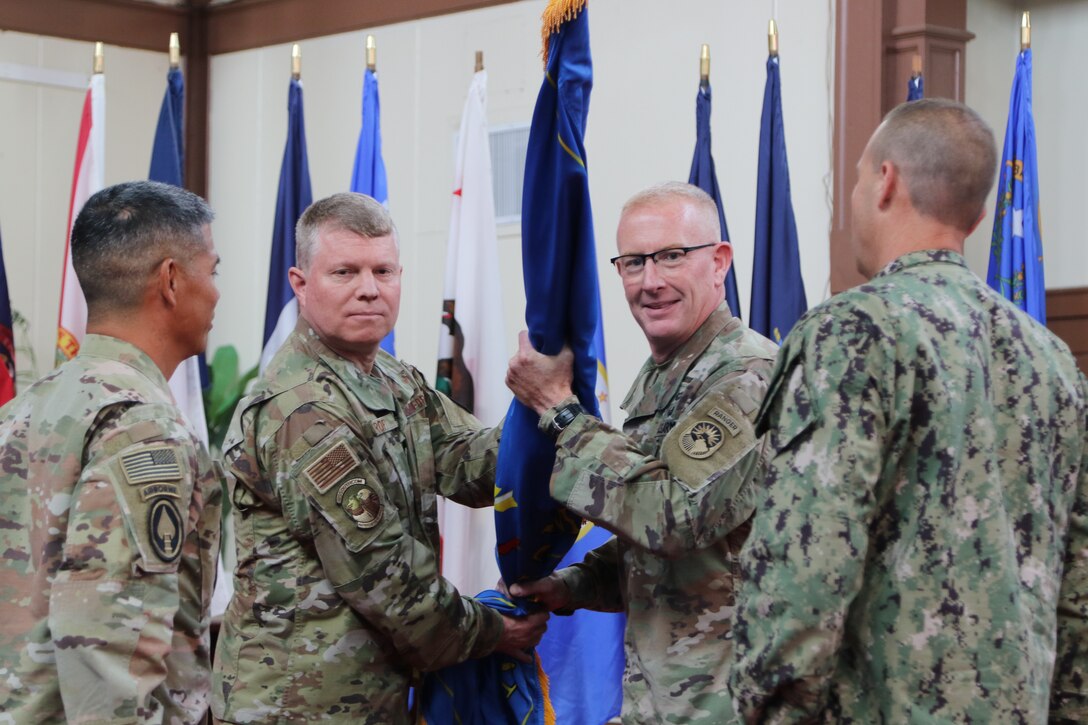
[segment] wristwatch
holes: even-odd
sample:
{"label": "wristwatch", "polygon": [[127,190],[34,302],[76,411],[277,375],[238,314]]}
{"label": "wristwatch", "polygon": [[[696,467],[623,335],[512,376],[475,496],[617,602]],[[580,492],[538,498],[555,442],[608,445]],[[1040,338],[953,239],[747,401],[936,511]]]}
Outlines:
{"label": "wristwatch", "polygon": [[578,415],[587,412],[579,402],[576,401],[568,403],[557,409],[551,423],[550,431],[553,438],[557,438],[575,419]]}

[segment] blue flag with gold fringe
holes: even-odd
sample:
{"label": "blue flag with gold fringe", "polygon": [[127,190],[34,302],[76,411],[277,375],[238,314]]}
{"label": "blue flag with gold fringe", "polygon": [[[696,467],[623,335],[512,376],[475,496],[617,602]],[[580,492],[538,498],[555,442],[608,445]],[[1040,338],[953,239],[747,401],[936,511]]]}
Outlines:
{"label": "blue flag with gold fringe", "polygon": [[801,272],[797,229],[792,205],[781,99],[779,57],[771,54],[767,61],[767,75],[759,141],[753,270],[750,312],[750,328],[780,344],[795,323],[808,308]]}
{"label": "blue flag with gold fringe", "polygon": [[[700,188],[713,198],[717,207],[721,231],[721,240],[730,241],[725,215],[711,150],[711,138],[710,121],[712,104],[711,87],[708,80],[700,82],[696,105],[696,144],[688,182]],[[731,313],[739,318],[741,313],[734,269],[735,258],[727,273],[725,283],[725,297]]]}
{"label": "blue flag with gold fringe", "polygon": [[[523,192],[522,243],[528,335],[536,350],[554,356],[568,343],[574,354],[573,388],[584,407],[595,415],[599,412],[595,390],[599,365],[593,347],[599,323],[599,291],[584,139],[592,77],[586,0],[551,0],[544,13],[545,73],[531,124]],[[549,484],[556,444],[537,429],[538,415],[515,399],[507,413],[499,452],[495,499],[497,554],[504,581],[509,584],[538,579],[551,573],[575,542],[582,522],[549,497]],[[512,725],[546,725],[556,722],[548,694],[548,679],[538,671],[539,664],[522,664],[504,655],[494,654],[482,660],[472,661],[427,676],[422,693],[423,714],[427,725],[508,723]],[[504,612],[517,615],[529,613],[527,602],[513,602],[490,590],[478,596],[481,601],[500,604]]]}
{"label": "blue flag with gold fringe", "polygon": [[989,285],[1041,323],[1046,323],[1044,274],[1042,244],[1039,223],[1039,201],[1036,147],[1032,108],[1032,55],[1029,47],[1019,53],[1011,92],[1009,113],[997,186],[997,199],[987,279]]}
{"label": "blue flag with gold fringe", "polygon": [[920,73],[913,76],[908,81],[908,88],[907,101],[914,101],[922,99],[924,96],[924,81],[923,77]]}

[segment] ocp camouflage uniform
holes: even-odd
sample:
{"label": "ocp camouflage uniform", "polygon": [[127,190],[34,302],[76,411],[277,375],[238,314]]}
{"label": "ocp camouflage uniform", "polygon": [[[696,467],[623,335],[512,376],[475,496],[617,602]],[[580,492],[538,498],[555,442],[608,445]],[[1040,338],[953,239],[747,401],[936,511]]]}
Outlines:
{"label": "ocp camouflage uniform", "polygon": [[204,448],[184,422],[159,368],[140,349],[115,338],[88,334],[77,355],[3,407],[0,428],[0,626],[0,723],[196,723],[202,721],[209,699],[209,611],[219,546],[221,487],[213,465]]}
{"label": "ocp camouflage uniform", "polygon": [[437,499],[440,494],[474,507],[492,504],[499,429],[480,430],[478,421],[427,385],[420,373],[380,351],[370,376],[326,347],[302,319],[274,358],[254,392],[239,404],[224,446],[233,498],[238,554],[234,596],[226,613],[216,655],[213,712],[224,721],[272,723],[330,720],[393,725],[410,721],[406,697],[415,672],[433,670],[492,652],[504,628],[500,615],[459,592],[438,573]]}
{"label": "ocp camouflage uniform", "polygon": [[[646,362],[621,407],[629,413],[622,433],[589,416],[579,416],[559,435],[551,495],[576,513],[613,531],[618,536],[588,555],[583,563],[558,572],[571,589],[575,606],[604,611],[626,611],[623,717],[624,723],[720,723],[732,710],[725,688],[731,653],[730,630],[734,604],[735,559],[749,528],[747,522],[761,496],[766,446],[755,434],[753,422],[766,389],[777,348],[771,342],[748,329],[723,303],[666,363]],[[546,430],[555,411],[547,411],[540,425]]]}
{"label": "ocp camouflage uniform", "polygon": [[1051,700],[1065,715],[1085,717],[1088,638],[1088,469],[1086,441],[1088,387],[1064,344],[981,282],[955,252],[931,250],[903,255],[870,281],[813,309],[795,326],[784,345],[757,429],[768,430],[774,453],[769,469],[767,498],[756,514],[752,535],[742,556],[743,572],[735,629],[737,657],[729,683],[738,707],[749,722],[920,723],[1045,723]]}

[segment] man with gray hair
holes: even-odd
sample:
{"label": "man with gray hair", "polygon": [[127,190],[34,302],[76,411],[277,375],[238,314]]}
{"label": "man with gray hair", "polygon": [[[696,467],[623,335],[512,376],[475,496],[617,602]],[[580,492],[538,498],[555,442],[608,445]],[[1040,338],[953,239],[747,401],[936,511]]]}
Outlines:
{"label": "man with gray hair", "polygon": [[217,565],[222,497],[219,480],[209,456],[176,407],[166,380],[183,360],[205,349],[218,295],[213,277],[219,260],[210,235],[211,210],[202,199],[177,187],[143,181],[111,186],[90,197],[74,222],[71,241],[72,264],[88,304],[87,334],[76,355],[7,404],[0,413],[0,552],[0,681],[0,720],[18,723],[202,723],[208,707],[210,679],[210,605]]}
{"label": "man with gray hair", "polygon": [[632,313],[647,338],[651,353],[621,406],[629,413],[622,432],[585,413],[571,393],[568,356],[547,357],[535,352],[523,334],[507,380],[518,399],[541,414],[541,429],[556,438],[556,462],[550,485],[552,497],[574,512],[617,535],[577,564],[536,582],[510,586],[513,594],[534,596],[551,610],[582,608],[627,612],[622,717],[625,723],[675,722],[717,724],[733,712],[725,688],[730,657],[736,557],[749,529],[748,520],[760,499],[765,447],[754,431],[754,417],[767,386],[777,347],[733,317],[724,300],[724,280],[733,256],[730,244],[722,239],[716,204],[705,192],[685,183],[665,183],[636,194],[622,209],[617,234],[619,256],[612,258]]}
{"label": "man with gray hair", "polygon": [[962,254],[966,236],[979,224],[997,165],[992,132],[972,110],[951,101],[933,99],[902,104],[887,115],[862,154],[852,198],[853,254],[868,282],[834,297],[802,317],[784,343],[756,428],[767,432],[772,450],[765,499],[741,559],[743,570],[735,627],[736,659],[729,684],[742,722],[946,722],[1035,723],[1085,719],[1088,633],[1088,386],[1064,343],[969,272]]}
{"label": "man with gray hair", "polygon": [[216,654],[213,714],[223,722],[315,721],[325,719],[396,725],[409,723],[408,692],[417,675],[499,651],[528,661],[523,650],[538,643],[548,615],[509,618],[458,592],[439,572],[438,495],[475,507],[492,505],[500,428],[488,429],[429,385],[418,371],[380,350],[380,342],[393,327],[399,310],[401,270],[396,232],[388,211],[372,197],[344,192],[316,202],[304,212],[297,225],[297,265],[288,272],[301,312],[296,328],[272,360],[254,390],[238,406],[224,445],[238,547],[235,594],[227,610]]}

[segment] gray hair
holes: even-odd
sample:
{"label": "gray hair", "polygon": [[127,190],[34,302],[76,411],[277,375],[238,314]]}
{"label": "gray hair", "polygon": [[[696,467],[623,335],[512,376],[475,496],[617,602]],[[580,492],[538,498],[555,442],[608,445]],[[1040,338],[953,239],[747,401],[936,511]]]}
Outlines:
{"label": "gray hair", "polygon": [[351,232],[370,239],[389,236],[397,243],[396,228],[389,212],[382,204],[371,197],[359,193],[343,192],[316,201],[304,211],[296,226],[296,265],[306,272],[312,260],[318,235],[321,229],[336,229]]}
{"label": "gray hair", "polygon": [[71,235],[72,264],[87,302],[89,313],[134,309],[141,303],[146,278],[169,256],[187,266],[195,256],[207,248],[203,230],[215,218],[210,206],[198,196],[179,187],[151,181],[132,181],[105,188],[89,198],[76,218]]}
{"label": "gray hair", "polygon": [[717,205],[713,198],[700,188],[691,184],[677,181],[669,181],[656,184],[637,193],[627,200],[621,211],[621,218],[634,210],[680,200],[685,202],[697,212],[699,225],[707,242],[722,241],[722,230]]}
{"label": "gray hair", "polygon": [[887,114],[870,143],[870,157],[876,169],[885,161],[890,161],[898,168],[905,182],[912,205],[919,212],[965,232],[971,228],[981,215],[996,174],[997,154],[992,131],[976,112],[962,104],[945,99],[924,99],[899,105]]}

